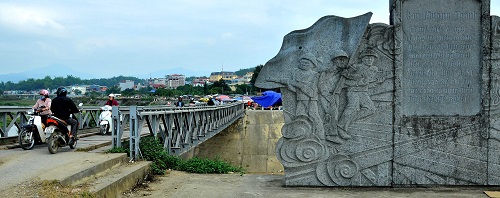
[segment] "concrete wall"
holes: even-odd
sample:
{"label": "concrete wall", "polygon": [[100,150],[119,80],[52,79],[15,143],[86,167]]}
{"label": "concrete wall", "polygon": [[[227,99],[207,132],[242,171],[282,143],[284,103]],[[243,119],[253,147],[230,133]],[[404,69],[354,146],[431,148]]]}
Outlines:
{"label": "concrete wall", "polygon": [[246,172],[251,173],[276,173],[283,172],[283,167],[277,159],[275,152],[276,143],[281,136],[281,129],[284,124],[283,111],[259,110],[247,110],[244,117],[238,120],[229,127],[215,136],[206,141],[182,156],[184,158],[189,158],[195,156],[205,158],[213,158],[217,155],[223,160],[231,163],[236,166],[241,166],[245,168]]}

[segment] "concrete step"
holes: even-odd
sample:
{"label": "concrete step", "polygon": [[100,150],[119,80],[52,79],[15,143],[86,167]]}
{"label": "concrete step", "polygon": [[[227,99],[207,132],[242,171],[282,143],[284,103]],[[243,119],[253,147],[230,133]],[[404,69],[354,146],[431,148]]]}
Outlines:
{"label": "concrete step", "polygon": [[151,162],[147,161],[140,161],[136,162],[125,163],[119,166],[97,175],[94,180],[85,182],[90,186],[91,186],[89,192],[98,197],[116,197],[125,191],[129,190],[139,183],[143,181],[149,172]]}
{"label": "concrete step", "polygon": [[119,165],[128,161],[127,154],[123,153],[111,153],[109,154],[97,154],[88,160],[81,161],[77,161],[67,164],[65,164],[61,167],[57,167],[52,171],[47,172],[39,176],[41,180],[48,180],[52,181],[55,180],[62,184],[67,186],[72,185],[78,182],[86,179]]}
{"label": "concrete step", "polygon": [[127,154],[123,153],[110,153],[106,154],[102,153],[94,153],[94,155],[87,159],[83,159],[57,167],[39,176],[41,180],[56,181],[65,186],[75,186],[80,185],[89,186],[89,192],[93,194],[97,197],[116,197],[121,193],[134,187],[137,183],[142,182],[149,172],[151,162],[146,161],[132,162],[128,162]]}

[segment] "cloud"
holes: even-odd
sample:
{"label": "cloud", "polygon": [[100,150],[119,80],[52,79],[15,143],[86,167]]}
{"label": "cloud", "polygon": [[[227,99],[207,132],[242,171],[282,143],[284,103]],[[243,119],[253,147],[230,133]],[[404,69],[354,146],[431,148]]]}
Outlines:
{"label": "cloud", "polygon": [[0,25],[8,28],[27,33],[44,34],[52,34],[63,31],[65,30],[65,26],[59,23],[55,20],[53,18],[55,14],[51,11],[38,8],[25,7],[6,4],[0,4]]}

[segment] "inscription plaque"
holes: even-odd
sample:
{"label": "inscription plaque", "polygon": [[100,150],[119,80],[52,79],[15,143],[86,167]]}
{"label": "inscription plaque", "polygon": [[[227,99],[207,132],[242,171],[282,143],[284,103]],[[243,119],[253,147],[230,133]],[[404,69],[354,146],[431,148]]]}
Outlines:
{"label": "inscription plaque", "polygon": [[403,33],[403,75],[401,79],[402,93],[402,113],[406,116],[427,116],[434,115],[447,116],[456,115],[467,116],[479,114],[481,110],[481,69],[482,65],[481,46],[482,42],[481,21],[481,2],[476,0],[459,1],[455,0],[448,1],[440,0],[412,0],[403,2],[401,16],[404,21],[402,25]]}

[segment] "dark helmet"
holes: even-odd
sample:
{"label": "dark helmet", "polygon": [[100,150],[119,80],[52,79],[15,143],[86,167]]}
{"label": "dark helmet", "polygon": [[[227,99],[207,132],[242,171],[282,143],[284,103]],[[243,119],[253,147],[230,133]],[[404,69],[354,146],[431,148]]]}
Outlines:
{"label": "dark helmet", "polygon": [[62,87],[59,87],[57,90],[56,94],[58,95],[56,96],[66,96],[67,95],[67,91],[66,88]]}

